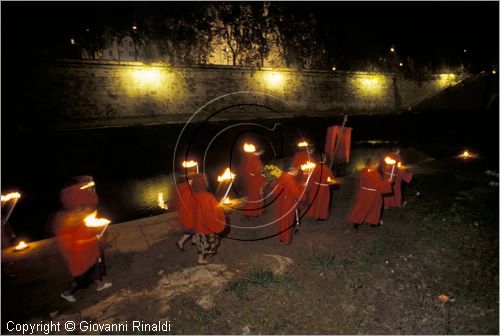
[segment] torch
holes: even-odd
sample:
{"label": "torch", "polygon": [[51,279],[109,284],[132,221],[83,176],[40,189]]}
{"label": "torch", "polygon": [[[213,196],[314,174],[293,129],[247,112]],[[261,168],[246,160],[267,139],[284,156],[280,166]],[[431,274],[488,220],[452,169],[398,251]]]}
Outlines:
{"label": "torch", "polygon": [[391,183],[394,175],[394,171],[396,166],[396,161],[390,158],[391,157],[386,157],[384,160],[386,164],[391,165],[392,165],[392,169],[390,174],[390,178],[389,180]]}
{"label": "torch", "polygon": [[307,161],[305,164],[301,165],[301,169],[303,172],[308,174],[308,176],[306,182],[306,186],[307,186],[312,175],[312,172],[316,165],[314,162]]}
{"label": "torch", "polygon": [[230,182],[226,191],[222,199],[222,201],[225,201],[231,187],[234,179],[236,175],[231,172],[230,169],[231,168],[226,168],[223,174],[222,175],[217,177],[217,180],[219,183],[227,180],[230,180]]}
{"label": "torch", "polygon": [[93,213],[87,216],[84,220],[86,227],[90,228],[94,228],[97,229],[102,228],[101,232],[96,236],[99,238],[103,235],[107,228],[110,222],[111,221],[105,218],[96,218],[97,214],[97,211],[94,211]]}
{"label": "torch", "polygon": [[199,171],[199,167],[197,162],[192,160],[188,161],[184,161],[182,162],[182,166],[187,169],[188,168],[196,167],[196,172],[198,175]]}

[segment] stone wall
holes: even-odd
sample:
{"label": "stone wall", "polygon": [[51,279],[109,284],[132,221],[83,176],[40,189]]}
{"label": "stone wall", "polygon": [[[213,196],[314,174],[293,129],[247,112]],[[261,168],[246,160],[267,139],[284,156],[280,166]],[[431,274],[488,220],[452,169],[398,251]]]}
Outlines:
{"label": "stone wall", "polygon": [[[90,61],[60,61],[43,64],[40,68],[36,104],[41,113],[63,120],[96,119],[106,120],[116,118],[173,116],[191,114],[201,108],[208,109],[222,108],[243,103],[268,106],[285,114],[327,115],[347,112],[351,114],[379,114],[396,113],[436,94],[449,86],[457,83],[459,79],[434,76],[419,81],[390,74],[375,74],[354,72],[310,71],[295,71],[287,69],[255,69],[220,66],[209,66],[185,68],[172,68],[161,65],[145,65],[137,63],[100,62]],[[257,108],[255,117],[265,112]],[[238,113],[236,107],[233,112],[236,118]]]}

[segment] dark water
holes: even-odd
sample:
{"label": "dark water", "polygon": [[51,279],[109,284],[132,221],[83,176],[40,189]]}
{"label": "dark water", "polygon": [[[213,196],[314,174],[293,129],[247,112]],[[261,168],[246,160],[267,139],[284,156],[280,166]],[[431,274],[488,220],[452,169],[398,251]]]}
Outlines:
{"label": "dark water", "polygon": [[[174,178],[172,174],[174,153],[177,140],[184,125],[140,126],[136,127],[50,132],[43,130],[24,132],[12,129],[2,123],[2,194],[15,190],[23,194],[9,221],[16,233],[33,240],[51,236],[51,215],[59,208],[58,193],[69,177],[85,174],[94,176],[100,200],[99,210],[101,215],[112,219],[114,223],[155,215],[164,212],[158,205],[158,194],[162,193],[166,203],[173,197]],[[376,146],[356,143],[368,140],[382,140],[391,141],[402,147],[411,146],[435,158],[454,156],[465,148],[481,153],[482,157],[490,162],[492,169],[498,168],[498,113],[484,112],[463,114],[433,114],[357,117],[350,117],[347,126],[353,127],[352,140],[352,150]],[[281,157],[291,157],[294,153],[296,144],[302,136],[315,143],[318,148],[323,146],[327,127],[342,122],[340,115],[330,118],[309,118],[253,120],[243,122],[229,121],[204,124],[197,123],[187,127],[179,143],[177,163],[187,150],[201,162],[205,153],[205,169],[214,187],[216,178],[228,166],[237,164],[242,141],[249,139],[262,145],[266,151],[262,158],[265,163]],[[232,127],[219,134],[225,127]]]}

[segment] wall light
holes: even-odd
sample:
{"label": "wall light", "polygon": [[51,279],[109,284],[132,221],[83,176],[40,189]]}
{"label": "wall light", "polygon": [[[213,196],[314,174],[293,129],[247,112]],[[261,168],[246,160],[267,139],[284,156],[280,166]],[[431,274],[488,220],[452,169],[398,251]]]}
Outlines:
{"label": "wall light", "polygon": [[267,86],[274,89],[279,88],[283,86],[283,75],[279,73],[273,72],[269,73],[267,73],[264,75],[264,79]]}
{"label": "wall light", "polygon": [[141,69],[137,70],[134,70],[132,73],[133,78],[140,84],[143,85],[155,86],[159,86],[159,85],[161,81],[161,73],[159,69]]}

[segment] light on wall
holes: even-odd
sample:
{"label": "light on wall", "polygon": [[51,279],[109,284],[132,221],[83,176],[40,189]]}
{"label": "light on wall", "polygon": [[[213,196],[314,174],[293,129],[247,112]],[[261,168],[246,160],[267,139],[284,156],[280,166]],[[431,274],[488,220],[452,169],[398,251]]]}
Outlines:
{"label": "light on wall", "polygon": [[140,69],[138,70],[134,70],[132,73],[133,77],[139,84],[144,85],[159,86],[159,85],[161,81],[161,73],[159,69]]}
{"label": "light on wall", "polygon": [[274,89],[281,88],[283,85],[283,75],[279,73],[273,72],[269,73],[265,73],[264,78],[266,84],[269,88]]}
{"label": "light on wall", "polygon": [[388,80],[385,76],[378,74],[365,74],[361,75],[358,75],[354,82],[355,90],[357,93],[364,96],[364,95],[368,94],[372,96],[378,96],[384,94],[384,87],[388,85]]}

